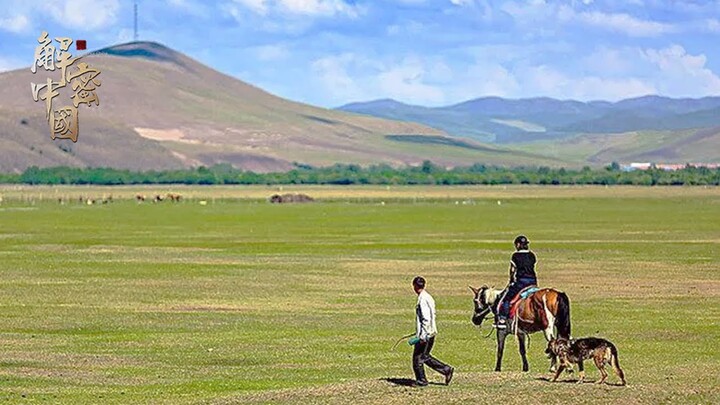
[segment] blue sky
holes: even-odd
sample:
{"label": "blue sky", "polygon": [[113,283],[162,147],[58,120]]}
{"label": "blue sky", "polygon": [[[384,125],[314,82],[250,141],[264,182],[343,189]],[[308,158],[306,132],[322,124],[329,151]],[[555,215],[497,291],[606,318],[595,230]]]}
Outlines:
{"label": "blue sky", "polygon": [[[514,98],[541,96],[585,100],[615,100],[649,94],[683,97],[720,95],[720,0],[693,1],[627,0],[392,0],[380,1],[358,0],[140,0],[140,38],[161,42],[219,70],[286,98],[331,108],[352,101],[392,98],[408,103],[434,106],[452,104],[473,98],[492,95]],[[30,65],[37,36],[44,28],[52,35],[87,39],[90,50],[132,40],[132,0],[3,0],[0,12],[0,71]]]}

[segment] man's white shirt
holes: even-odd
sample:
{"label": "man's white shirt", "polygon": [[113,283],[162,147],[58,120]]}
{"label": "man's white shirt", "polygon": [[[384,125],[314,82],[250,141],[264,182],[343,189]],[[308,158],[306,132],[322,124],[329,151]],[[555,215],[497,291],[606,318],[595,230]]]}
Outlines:
{"label": "man's white shirt", "polygon": [[416,311],[416,335],[420,340],[425,340],[436,335],[437,334],[435,301],[430,294],[423,290],[418,296]]}

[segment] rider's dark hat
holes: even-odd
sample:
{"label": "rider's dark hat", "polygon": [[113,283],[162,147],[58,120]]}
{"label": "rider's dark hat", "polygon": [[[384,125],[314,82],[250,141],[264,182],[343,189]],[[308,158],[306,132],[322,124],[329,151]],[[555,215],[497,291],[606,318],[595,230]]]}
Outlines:
{"label": "rider's dark hat", "polygon": [[523,235],[520,235],[516,237],[514,241],[514,244],[519,244],[523,245],[531,243],[530,242],[527,238],[527,237]]}

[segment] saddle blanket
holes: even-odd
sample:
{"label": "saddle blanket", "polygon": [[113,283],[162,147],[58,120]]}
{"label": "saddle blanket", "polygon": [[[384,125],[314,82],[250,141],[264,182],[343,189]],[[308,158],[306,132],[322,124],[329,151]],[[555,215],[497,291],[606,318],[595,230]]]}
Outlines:
{"label": "saddle blanket", "polygon": [[540,288],[538,287],[535,286],[525,289],[519,293],[520,299],[525,299],[527,298],[534,293],[540,290]]}
{"label": "saddle blanket", "polygon": [[524,289],[517,295],[512,299],[510,306],[510,312],[509,314],[511,319],[515,318],[520,304],[522,300],[526,299],[531,295],[541,289],[536,286],[531,286]]}

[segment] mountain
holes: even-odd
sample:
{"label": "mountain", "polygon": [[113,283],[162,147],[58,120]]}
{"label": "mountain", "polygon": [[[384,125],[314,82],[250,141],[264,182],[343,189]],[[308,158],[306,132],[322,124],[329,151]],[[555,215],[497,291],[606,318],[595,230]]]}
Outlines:
{"label": "mountain", "polygon": [[[360,163],[417,164],[427,159],[448,166],[481,162],[491,164],[560,164],[556,160],[525,152],[516,152],[503,148],[455,138],[443,131],[420,124],[320,108],[283,99],[239,80],[221,73],[161,44],[149,42],[132,42],[85,54],[83,61],[100,70],[99,106],[80,106],[80,137],[76,144],[66,140],[51,140],[42,102],[33,103],[29,84],[58,76],[58,72],[39,71],[34,76],[27,68],[0,74],[0,162],[0,171],[20,171],[29,166],[103,166],[134,169],[169,169],[192,166],[229,163],[236,167],[256,171],[286,170],[294,167],[294,162],[315,165],[328,165],[336,163]],[[55,100],[58,106],[69,102],[69,94],[65,93]]]}
{"label": "mountain", "polygon": [[[412,106],[389,100],[348,104],[337,109],[380,117],[413,120],[445,131],[450,134],[488,142],[505,143],[514,143],[552,139],[562,139],[588,133],[623,133],[633,131],[645,131],[680,130],[715,127],[720,125],[720,97],[708,97],[697,99],[674,99],[657,96],[646,96],[612,103],[603,101],[582,102],[571,100],[558,100],[550,98],[510,99],[495,97],[484,97],[449,106],[432,108]],[[394,105],[389,110],[386,105]]]}
{"label": "mountain", "polygon": [[604,165],[611,161],[626,162],[647,162],[684,164],[689,163],[709,163],[720,162],[720,127],[672,131],[635,131],[618,134],[589,134],[581,135],[571,138],[531,142],[516,144],[515,148],[531,152],[542,150],[544,154],[566,161],[594,165]]}

